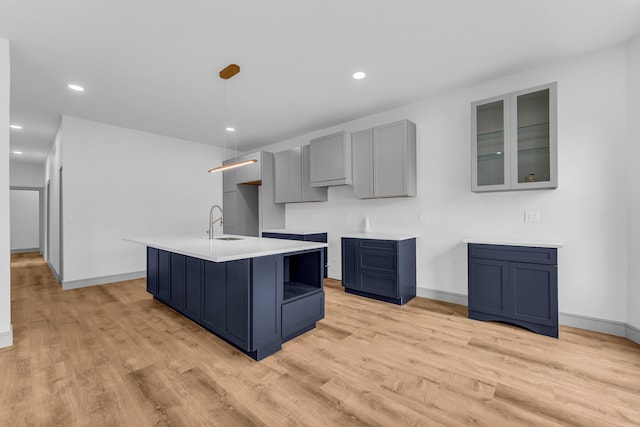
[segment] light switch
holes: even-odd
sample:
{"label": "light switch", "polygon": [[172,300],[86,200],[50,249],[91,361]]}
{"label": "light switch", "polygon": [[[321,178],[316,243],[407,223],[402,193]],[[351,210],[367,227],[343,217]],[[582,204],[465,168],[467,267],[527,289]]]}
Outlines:
{"label": "light switch", "polygon": [[540,222],[540,212],[538,211],[525,211],[524,221],[527,222]]}

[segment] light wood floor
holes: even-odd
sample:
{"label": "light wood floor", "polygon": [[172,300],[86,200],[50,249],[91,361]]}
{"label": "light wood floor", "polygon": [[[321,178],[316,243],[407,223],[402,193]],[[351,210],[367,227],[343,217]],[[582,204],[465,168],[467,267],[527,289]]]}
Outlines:
{"label": "light wood floor", "polygon": [[465,307],[418,298],[401,307],[345,294],[337,281],[326,281],[326,317],[316,329],[285,344],[282,351],[257,363],[205,330],[150,297],[145,291],[144,279],[62,292],[41,257],[33,254],[12,255],[12,316],[15,346],[0,350],[0,426],[38,425],[83,426],[198,426],[203,425],[244,426],[461,425],[513,426],[522,425],[640,425],[640,346],[622,338],[561,326],[558,340],[497,323],[467,320]]}

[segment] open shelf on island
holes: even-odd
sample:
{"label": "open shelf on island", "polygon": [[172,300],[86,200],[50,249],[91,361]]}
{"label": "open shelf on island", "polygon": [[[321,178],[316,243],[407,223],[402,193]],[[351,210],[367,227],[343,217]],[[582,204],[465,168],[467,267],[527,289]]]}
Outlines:
{"label": "open shelf on island", "polygon": [[323,290],[323,275],[324,271],[320,267],[324,264],[322,258],[324,254],[320,251],[308,252],[289,255],[284,257],[284,273],[283,304]]}

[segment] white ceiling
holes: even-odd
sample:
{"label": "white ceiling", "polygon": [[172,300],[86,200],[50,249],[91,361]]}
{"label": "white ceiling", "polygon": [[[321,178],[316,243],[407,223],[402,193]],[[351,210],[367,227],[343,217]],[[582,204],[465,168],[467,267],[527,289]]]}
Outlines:
{"label": "white ceiling", "polygon": [[[235,121],[240,152],[411,102],[430,94],[475,83],[623,42],[640,31],[640,0],[326,0],[313,2],[297,0],[236,0],[223,2],[212,0],[1,0],[0,5],[0,35],[11,42],[11,121],[25,126],[22,131],[11,130],[10,150],[23,150],[22,160],[44,162],[62,114],[209,144],[223,145],[223,112]],[[241,73],[228,81],[226,110],[223,95],[225,84],[217,72],[232,62],[241,65]],[[73,93],[65,87],[72,81],[87,87],[84,93]],[[350,75],[360,69],[369,75],[362,81],[353,80]]]}

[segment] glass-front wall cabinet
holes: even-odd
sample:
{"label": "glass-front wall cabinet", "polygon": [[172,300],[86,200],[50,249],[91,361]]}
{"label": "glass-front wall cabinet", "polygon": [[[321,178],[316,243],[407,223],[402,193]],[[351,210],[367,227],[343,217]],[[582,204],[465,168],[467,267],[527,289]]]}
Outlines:
{"label": "glass-front wall cabinet", "polygon": [[557,126],[556,83],[542,86],[472,103],[472,191],[477,192],[553,188],[557,188]]}

